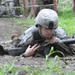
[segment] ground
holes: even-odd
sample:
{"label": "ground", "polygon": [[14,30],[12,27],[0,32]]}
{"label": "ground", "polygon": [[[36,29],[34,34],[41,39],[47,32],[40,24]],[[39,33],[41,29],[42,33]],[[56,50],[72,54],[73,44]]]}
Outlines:
{"label": "ground", "polygon": [[[15,57],[7,55],[3,55],[5,56],[0,56],[0,65],[3,65],[9,63],[14,63],[15,65],[15,67],[17,67],[21,68],[26,65],[31,66],[41,66],[45,64],[45,58],[40,58],[26,57],[26,58],[19,56],[15,56]],[[27,28],[19,25],[16,25],[13,20],[9,19],[0,19],[0,41],[10,40],[12,35],[15,34],[17,34],[22,35],[23,33],[26,29]],[[60,60],[65,59],[66,63],[67,61],[67,66],[64,68],[70,70],[74,70],[75,64],[74,66],[75,61],[75,57],[73,56],[68,56],[70,57],[60,58],[62,59]]]}

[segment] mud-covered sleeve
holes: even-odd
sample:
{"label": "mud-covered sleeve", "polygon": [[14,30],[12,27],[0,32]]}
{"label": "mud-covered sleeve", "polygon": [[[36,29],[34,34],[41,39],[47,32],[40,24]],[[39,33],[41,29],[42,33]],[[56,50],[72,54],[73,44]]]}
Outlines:
{"label": "mud-covered sleeve", "polygon": [[61,39],[67,38],[67,35],[64,29],[60,27],[58,27],[54,32],[54,36],[55,36]]}
{"label": "mud-covered sleeve", "polygon": [[34,26],[32,27],[31,27],[24,32],[24,33],[20,38],[21,41],[20,41],[19,45],[26,45],[32,42],[33,40],[33,33],[36,29],[36,27]]}

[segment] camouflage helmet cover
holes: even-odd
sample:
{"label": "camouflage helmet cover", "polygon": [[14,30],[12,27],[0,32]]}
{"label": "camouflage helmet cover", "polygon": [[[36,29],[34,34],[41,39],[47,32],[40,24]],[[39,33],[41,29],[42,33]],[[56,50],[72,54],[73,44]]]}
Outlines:
{"label": "camouflage helmet cover", "polygon": [[36,18],[35,19],[35,23],[36,27],[38,25],[40,25],[46,28],[50,29],[54,28],[55,30],[58,26],[58,16],[56,12],[54,10],[50,9],[42,9],[38,14]]}

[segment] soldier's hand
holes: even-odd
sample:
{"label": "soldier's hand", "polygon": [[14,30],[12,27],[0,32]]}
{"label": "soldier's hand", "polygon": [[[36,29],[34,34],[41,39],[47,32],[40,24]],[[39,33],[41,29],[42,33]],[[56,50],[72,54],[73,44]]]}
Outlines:
{"label": "soldier's hand", "polygon": [[53,44],[57,42],[59,41],[57,40],[61,41],[60,40],[58,37],[53,36],[51,39],[44,41],[47,42],[47,46],[49,44]]}
{"label": "soldier's hand", "polygon": [[29,45],[25,52],[24,54],[23,52],[23,56],[29,56],[33,55],[36,50],[41,46],[36,44],[31,47],[31,45]]}

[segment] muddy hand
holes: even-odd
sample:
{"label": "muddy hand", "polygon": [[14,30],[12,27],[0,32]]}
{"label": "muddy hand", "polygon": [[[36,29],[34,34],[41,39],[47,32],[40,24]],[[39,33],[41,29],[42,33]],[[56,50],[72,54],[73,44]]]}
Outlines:
{"label": "muddy hand", "polygon": [[24,54],[23,52],[24,57],[25,56],[29,56],[33,55],[36,50],[41,46],[36,44],[31,47],[31,45],[29,45]]}
{"label": "muddy hand", "polygon": [[61,39],[58,38],[53,36],[52,38],[45,41],[46,42],[47,42],[45,45],[45,46],[49,44],[53,44],[59,40]]}

